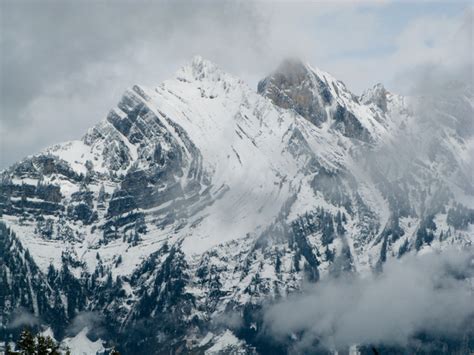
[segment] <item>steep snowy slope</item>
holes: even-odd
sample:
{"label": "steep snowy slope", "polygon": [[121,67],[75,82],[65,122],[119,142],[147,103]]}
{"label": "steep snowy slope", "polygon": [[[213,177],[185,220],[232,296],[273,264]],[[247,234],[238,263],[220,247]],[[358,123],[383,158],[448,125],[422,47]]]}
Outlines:
{"label": "steep snowy slope", "polygon": [[[261,343],[259,309],[267,302],[300,289],[303,283],[347,272],[370,272],[381,269],[387,258],[398,257],[410,250],[441,250],[451,244],[463,248],[472,246],[474,214],[472,207],[472,161],[469,153],[473,132],[459,131],[473,110],[472,90],[465,90],[436,101],[437,127],[431,128],[432,104],[425,98],[405,98],[390,93],[378,84],[359,98],[327,73],[295,60],[288,60],[258,84],[258,92],[206,60],[198,57],[157,88],[131,87],[103,121],[90,129],[82,139],[53,146],[2,171],[0,197],[2,220],[13,232],[2,226],[0,237],[6,240],[2,260],[25,259],[24,250],[29,249],[28,263],[36,264],[13,270],[11,265],[0,265],[4,274],[34,270],[37,287],[48,288],[46,305],[39,310],[32,295],[39,291],[9,292],[2,297],[2,319],[12,320],[14,307],[23,307],[52,327],[57,337],[63,337],[65,327],[81,312],[98,312],[108,325],[106,339],[126,353],[180,351],[212,352],[228,345],[248,354],[271,345]],[[7,276],[0,286],[17,287]]]}
{"label": "steep snowy slope", "polygon": [[[71,142],[48,149],[45,153],[13,167],[12,186],[48,185],[55,180],[65,206],[58,206],[58,210],[64,209],[72,222],[71,229],[82,235],[70,238],[72,248],[82,248],[85,241],[88,248],[102,243],[123,245],[122,241],[114,242],[119,232],[126,235],[131,226],[136,224],[139,217],[144,217],[148,231],[146,241],[149,245],[172,230],[175,240],[183,240],[185,250],[190,253],[200,253],[217,244],[245,236],[249,233],[256,234],[272,222],[284,204],[299,189],[303,176],[314,174],[317,164],[328,170],[338,170],[343,164],[346,148],[342,146],[337,137],[318,130],[289,111],[280,110],[254,92],[241,81],[221,71],[212,64],[197,57],[191,65],[179,71],[176,79],[164,83],[154,90],[135,87],[127,91],[117,108],[113,109],[106,120],[90,130],[82,141]],[[109,200],[98,206],[100,192],[104,196],[111,195]],[[22,172],[29,167],[36,172],[25,179]],[[97,253],[79,249],[77,254],[90,261],[84,253]],[[98,225],[95,233],[89,232],[94,228],[82,228],[86,225]],[[34,197],[26,196],[26,202],[34,203]],[[53,255],[45,249],[45,259]],[[49,263],[45,260],[42,265],[45,269]],[[31,236],[31,242],[38,238]]]}

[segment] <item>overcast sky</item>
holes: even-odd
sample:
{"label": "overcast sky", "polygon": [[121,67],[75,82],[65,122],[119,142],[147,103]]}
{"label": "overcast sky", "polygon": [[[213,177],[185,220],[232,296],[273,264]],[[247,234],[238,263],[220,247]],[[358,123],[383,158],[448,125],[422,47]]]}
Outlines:
{"label": "overcast sky", "polygon": [[[85,1],[0,1],[1,117],[0,133],[1,145],[0,169],[49,145],[66,140],[80,138],[90,126],[102,119],[127,87],[136,83],[153,86],[174,75],[175,70],[197,54],[215,62],[224,69],[241,77],[253,87],[286,56],[299,56],[313,65],[333,74],[357,94],[380,81],[391,91],[405,93],[410,91],[410,78],[421,69],[440,64],[458,66],[458,57],[472,62],[473,9],[469,2],[457,1],[433,2],[426,1],[320,2],[251,2]],[[460,30],[466,35],[459,37]]]}

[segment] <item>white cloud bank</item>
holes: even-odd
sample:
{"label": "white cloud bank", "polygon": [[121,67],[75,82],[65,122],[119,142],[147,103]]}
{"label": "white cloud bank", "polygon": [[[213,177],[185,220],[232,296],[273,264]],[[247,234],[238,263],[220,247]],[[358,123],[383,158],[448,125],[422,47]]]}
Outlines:
{"label": "white cloud bank", "polygon": [[406,345],[412,336],[424,332],[446,336],[456,336],[463,332],[465,323],[474,316],[474,298],[471,284],[474,279],[474,250],[468,252],[450,251],[415,256],[409,255],[399,260],[391,260],[385,264],[383,273],[363,278],[355,275],[322,281],[302,293],[270,307],[265,314],[265,322],[268,332],[276,339],[282,339],[293,334],[300,334],[296,348],[306,349],[314,345],[315,341],[326,347],[337,349],[356,344]]}

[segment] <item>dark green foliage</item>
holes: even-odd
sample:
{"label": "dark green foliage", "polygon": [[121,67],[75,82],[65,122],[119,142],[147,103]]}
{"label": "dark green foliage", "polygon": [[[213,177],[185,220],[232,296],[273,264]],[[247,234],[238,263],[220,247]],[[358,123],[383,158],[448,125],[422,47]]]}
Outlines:
{"label": "dark green foliage", "polygon": [[346,229],[342,226],[343,220],[342,216],[339,212],[336,218],[330,213],[319,207],[314,213],[307,213],[292,223],[291,230],[291,239],[297,242],[301,242],[300,237],[302,236],[306,237],[319,231],[321,232],[323,245],[328,245],[334,240],[335,236],[334,220],[336,219],[340,234],[344,234]]}
{"label": "dark green foliage", "polygon": [[[60,346],[51,337],[38,334],[35,337],[27,328],[21,332],[16,344],[17,351],[12,352],[10,347],[6,350],[6,354],[36,355],[61,355]],[[71,353],[67,349],[65,353],[67,355]]]}
{"label": "dark green foliage", "polygon": [[140,214],[135,221],[135,233],[138,234],[144,234],[147,232],[147,228],[143,214]]}
{"label": "dark green foliage", "polygon": [[300,271],[300,266],[301,254],[298,248],[295,252],[293,260],[294,266],[295,271],[298,272]]}
{"label": "dark green foliage", "polygon": [[[34,304],[36,303],[38,312],[42,319],[50,324],[54,330],[63,329],[65,325],[65,316],[58,288],[50,286],[48,279],[55,280],[56,276],[54,268],[50,265],[48,275],[43,275],[33,260],[28,251],[24,249],[22,245],[12,231],[8,229],[4,223],[0,223],[0,315],[6,323],[17,313],[35,314]],[[6,339],[9,334],[17,334],[18,330],[13,329],[7,333],[5,329],[0,328],[0,339]],[[7,275],[15,275],[15,277],[7,277]]]}
{"label": "dark green foliage", "polygon": [[421,221],[418,229],[416,233],[415,246],[416,250],[419,250],[423,244],[431,244],[434,238],[434,232],[436,229],[436,225],[433,219],[433,216],[428,216]]}
{"label": "dark green foliage", "polygon": [[393,213],[389,221],[386,226],[381,235],[382,238],[389,238],[391,242],[394,242],[404,235],[404,230],[400,227],[399,222],[399,218],[398,214],[394,213]]}
{"label": "dark green foliage", "polygon": [[12,351],[11,346],[7,341],[5,348],[5,355],[16,355],[19,353],[17,352]]}
{"label": "dark green foliage", "polygon": [[316,175],[311,183],[311,185],[314,191],[323,194],[324,198],[333,204],[340,207],[345,207],[347,211],[351,211],[352,209],[351,201],[349,195],[349,194],[344,185],[341,176],[324,168],[320,168],[317,175]]}
{"label": "dark green foliage", "polygon": [[[340,211],[338,211],[335,218],[336,226],[336,230],[338,235],[342,235],[345,233],[345,229],[342,224],[343,223],[343,219],[342,215]],[[345,220],[345,217],[344,218]]]}
{"label": "dark green foliage", "polygon": [[[139,289],[139,300],[133,308],[133,312],[125,325],[129,331],[123,342],[123,352],[128,353],[153,353],[159,348],[165,353],[175,353],[177,345],[175,341],[184,335],[193,319],[188,319],[194,303],[194,297],[184,289],[189,281],[189,276],[186,272],[188,266],[181,250],[173,248],[162,249],[151,255],[141,267],[135,271],[130,280],[132,286],[136,287],[147,284]],[[214,279],[217,292],[219,287],[219,279]],[[137,345],[136,338],[141,340]],[[158,339],[155,334],[161,334]]]}
{"label": "dark green foliage", "polygon": [[58,276],[58,282],[60,283],[61,287],[67,298],[67,315],[70,320],[80,311],[84,310],[85,304],[86,299],[85,298],[83,285],[75,278],[69,269],[69,266],[63,262],[62,268]]}
{"label": "dark green foliage", "polygon": [[97,207],[100,209],[104,209],[105,207],[106,195],[104,185],[102,184],[99,191],[97,201]]}
{"label": "dark green foliage", "polygon": [[312,267],[310,264],[306,263],[304,265],[304,271],[305,279],[309,281],[310,282],[314,282],[318,281],[319,277],[319,273],[317,268]]}
{"label": "dark green foliage", "polygon": [[[334,239],[335,235],[333,220],[333,218],[331,214],[323,212],[321,216],[322,222],[321,221],[322,231],[322,239],[323,245],[327,245],[331,243]],[[342,234],[344,233],[343,231]]]}
{"label": "dark green foliage", "polygon": [[48,336],[46,337],[40,335],[36,335],[36,354],[39,355],[60,355],[59,346],[52,338]]}
{"label": "dark green foliage", "polygon": [[35,355],[36,351],[36,346],[35,339],[31,332],[28,330],[23,330],[18,340],[16,345],[18,349],[23,353],[21,354],[30,355]]}
{"label": "dark green foliage", "polygon": [[[405,234],[404,230],[400,227],[399,222],[399,217],[397,213],[398,212],[394,212],[390,218],[387,224],[377,240],[378,244],[381,240],[382,244],[381,246],[380,257],[376,266],[377,270],[381,271],[382,267],[385,262],[387,258],[387,249],[390,245],[401,237]],[[399,253],[400,257],[402,255]],[[406,251],[402,251],[403,253]]]}
{"label": "dark green foliage", "polygon": [[90,224],[97,220],[98,216],[97,212],[95,212],[92,208],[92,207],[85,203],[80,203],[69,206],[67,210],[68,216],[73,220],[79,220],[85,223],[86,224]]}
{"label": "dark green foliage", "polygon": [[325,250],[326,260],[330,261],[334,261],[334,255],[328,247],[338,235],[343,238],[345,231],[343,224],[347,221],[345,214],[338,212],[335,217],[330,213],[319,207],[314,213],[307,213],[292,223],[289,235],[289,247],[295,250],[293,263],[296,272],[300,272],[299,261],[303,255],[305,259],[305,274],[310,281],[316,281],[320,278],[318,268],[320,263],[319,259],[321,255],[315,254],[313,248],[308,241],[307,237],[313,234],[321,233],[321,239],[323,246],[327,247]]}
{"label": "dark green foliage", "polygon": [[325,253],[326,261],[333,262],[334,260],[335,253],[334,252],[330,250],[328,246],[326,246]]}
{"label": "dark green foliage", "polygon": [[282,265],[280,253],[278,252],[277,252],[275,264],[275,269],[276,273],[280,273],[281,269],[281,263]]}
{"label": "dark green foliage", "polygon": [[398,257],[400,257],[406,253],[409,249],[409,244],[408,239],[405,239],[405,240],[401,246],[400,247],[398,253]]}
{"label": "dark green foliage", "polygon": [[52,219],[49,218],[45,219],[41,217],[42,218],[38,218],[35,232],[41,235],[43,238],[48,239],[52,239],[53,237],[53,231],[54,231],[53,227],[54,225]]}
{"label": "dark green foliage", "polygon": [[461,229],[462,230],[467,229],[468,225],[474,223],[474,210],[466,207],[460,204],[456,204],[448,210],[447,217],[447,224],[457,229]]}
{"label": "dark green foliage", "polygon": [[380,256],[378,261],[377,262],[376,266],[376,270],[380,272],[383,270],[383,266],[386,261],[387,256],[387,252],[388,236],[386,235],[384,236],[382,236],[382,243],[380,251]]}

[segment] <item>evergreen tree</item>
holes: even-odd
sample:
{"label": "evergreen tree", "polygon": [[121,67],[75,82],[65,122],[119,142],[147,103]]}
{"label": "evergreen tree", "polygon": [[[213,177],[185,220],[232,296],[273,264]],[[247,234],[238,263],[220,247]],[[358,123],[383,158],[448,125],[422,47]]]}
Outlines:
{"label": "evergreen tree", "polygon": [[7,341],[6,343],[5,350],[5,355],[13,355],[14,353],[14,351],[13,353],[10,345]]}
{"label": "evergreen tree", "polygon": [[103,184],[102,183],[98,194],[98,205],[99,207],[103,207],[105,202],[105,189]]}
{"label": "evergreen tree", "polygon": [[343,235],[345,233],[345,229],[342,225],[342,218],[341,213],[342,212],[338,211],[336,217],[336,222],[337,226],[336,228],[337,232],[339,235]]}
{"label": "evergreen tree", "polygon": [[113,284],[112,272],[110,270],[107,275],[106,282],[106,286],[108,289],[112,288]]}
{"label": "evergreen tree", "polygon": [[311,265],[306,262],[305,261],[303,272],[304,270],[304,275],[307,281],[312,282],[313,282],[317,281],[318,277]]}
{"label": "evergreen tree", "polygon": [[[40,334],[34,336],[29,330],[25,329],[21,334],[16,344],[17,351],[12,351],[10,346],[8,343],[5,350],[5,354],[16,355],[62,355],[62,352],[60,350],[60,345],[53,339],[49,336],[44,336]],[[71,355],[69,348],[66,348],[64,355]]]}
{"label": "evergreen tree", "polygon": [[[331,243],[334,239],[334,231],[333,218],[331,214],[329,213],[324,213],[323,211],[322,216],[322,241],[323,245],[327,245]],[[342,229],[342,224],[341,227]]]}
{"label": "evergreen tree", "polygon": [[334,261],[334,259],[335,253],[330,250],[328,246],[326,246],[325,252],[326,260],[330,262]]}
{"label": "evergreen tree", "polygon": [[296,272],[299,272],[300,270],[300,264],[301,254],[298,248],[295,252],[294,257],[294,267]]}
{"label": "evergreen tree", "polygon": [[282,264],[280,255],[281,254],[277,253],[275,265],[275,271],[278,273],[280,273],[281,269],[281,264]]}
{"label": "evergreen tree", "polygon": [[49,336],[45,337],[41,335],[37,335],[36,339],[37,343],[36,348],[36,354],[39,355],[60,355],[59,349],[59,345],[50,337]]}
{"label": "evergreen tree", "polygon": [[48,282],[52,287],[55,283],[56,277],[57,277],[57,273],[52,263],[48,267],[47,278]]}
{"label": "evergreen tree", "polygon": [[135,222],[135,233],[136,235],[143,234],[147,232],[147,229],[145,221],[143,214],[140,214],[137,218]]}
{"label": "evergreen tree", "polygon": [[398,257],[400,257],[405,254],[408,250],[409,248],[409,244],[408,239],[405,239],[405,240],[401,246],[400,247],[398,253]]}
{"label": "evergreen tree", "polygon": [[35,349],[36,347],[35,340],[32,334],[29,330],[25,329],[20,335],[20,337],[17,342],[17,347],[21,352],[22,354],[27,355],[35,355],[36,353]]}

